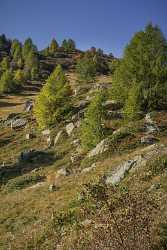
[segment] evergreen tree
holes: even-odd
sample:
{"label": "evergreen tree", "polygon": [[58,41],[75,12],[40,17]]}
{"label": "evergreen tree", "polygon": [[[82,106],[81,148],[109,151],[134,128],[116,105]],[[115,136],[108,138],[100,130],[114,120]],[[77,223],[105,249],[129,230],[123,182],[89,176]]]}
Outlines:
{"label": "evergreen tree", "polygon": [[59,46],[56,40],[54,39],[53,38],[49,47],[49,52],[52,56],[53,55],[56,53]]}
{"label": "evergreen tree", "polygon": [[32,51],[30,51],[27,56],[25,61],[24,72],[25,70],[25,75],[32,80],[37,79],[38,77],[39,68],[39,64],[38,55],[37,56],[36,52]]}
{"label": "evergreen tree", "polygon": [[9,70],[10,66],[10,62],[8,57],[4,57],[1,62],[0,65],[0,72],[2,73],[6,71],[7,70]]}
{"label": "evergreen tree", "polygon": [[58,65],[52,74],[51,74],[46,83],[43,87],[38,97],[37,98],[34,110],[37,121],[40,128],[44,128],[52,125],[58,122],[64,118],[64,116],[68,113],[70,106],[69,101],[69,96],[71,93],[70,87],[65,75],[60,65]]}
{"label": "evergreen tree", "polygon": [[78,75],[79,80],[86,82],[90,82],[95,80],[97,68],[96,60],[95,60],[91,57],[89,57],[86,53],[86,55],[77,61],[76,70],[76,71]]}
{"label": "evergreen tree", "polygon": [[88,150],[94,147],[102,140],[103,136],[102,119],[103,121],[104,115],[104,108],[102,104],[103,104],[104,99],[104,95],[100,92],[98,92],[93,99],[88,107],[83,121],[81,125],[81,139],[82,147],[86,150]]}
{"label": "evergreen tree", "polygon": [[63,40],[62,45],[63,48],[65,52],[72,52],[76,49],[76,45],[74,40],[70,39],[66,40],[67,39]]}
{"label": "evergreen tree", "polygon": [[144,31],[139,32],[135,34],[135,35],[127,46],[125,50],[123,58],[117,70],[115,71],[112,88],[112,96],[116,99],[122,102],[123,106],[126,102],[129,97],[129,92],[133,86],[140,86],[141,97],[140,100],[140,109],[143,111],[150,111],[155,109],[159,109],[167,107],[167,97],[166,99],[167,90],[167,43],[165,38],[159,28],[150,24],[149,24]]}
{"label": "evergreen tree", "polygon": [[14,92],[18,89],[18,85],[17,85],[16,81],[14,81],[12,72],[8,70],[6,71],[2,74],[2,75],[0,79],[0,93],[9,93]]}
{"label": "evergreen tree", "polygon": [[19,69],[15,72],[14,79],[18,84],[19,85],[23,85],[25,79],[24,74],[25,73],[21,70]]}
{"label": "evergreen tree", "polygon": [[31,52],[37,52],[37,48],[33,43],[31,38],[27,38],[29,39],[26,39],[24,43],[22,52],[24,60],[25,58],[26,60],[27,55]]}

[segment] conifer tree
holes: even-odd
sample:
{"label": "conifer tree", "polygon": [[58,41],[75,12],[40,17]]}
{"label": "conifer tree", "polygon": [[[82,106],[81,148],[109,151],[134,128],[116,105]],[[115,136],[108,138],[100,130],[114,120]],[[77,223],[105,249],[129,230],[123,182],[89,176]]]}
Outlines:
{"label": "conifer tree", "polygon": [[81,139],[82,147],[86,150],[88,150],[94,147],[102,140],[103,136],[103,132],[102,123],[104,116],[105,111],[103,106],[104,96],[102,92],[98,92],[93,99],[88,107],[81,125]]}
{"label": "conifer tree", "polygon": [[23,85],[25,79],[24,74],[24,72],[20,69],[19,69],[15,72],[14,79],[19,85]]}
{"label": "conifer tree", "polygon": [[2,75],[0,79],[0,93],[8,93],[15,92],[17,90],[18,86],[16,82],[17,81],[14,81],[13,75],[11,71],[10,70],[6,70]]}
{"label": "conifer tree", "polygon": [[25,75],[32,80],[37,79],[38,77],[39,68],[39,64],[38,55],[37,56],[36,52],[32,51],[30,51],[27,56],[25,62],[24,71],[25,69]]}
{"label": "conifer tree", "polygon": [[27,38],[29,39],[26,39],[24,43],[22,52],[24,60],[25,58],[26,60],[27,55],[31,52],[37,52],[37,48],[33,43],[31,38]]}
{"label": "conifer tree", "polygon": [[0,65],[0,72],[2,73],[8,70],[9,70],[10,66],[10,62],[8,57],[4,57],[1,62]]}
{"label": "conifer tree", "polygon": [[56,40],[54,39],[53,38],[49,47],[49,52],[52,56],[53,55],[56,53],[59,46]]}
{"label": "conifer tree", "polygon": [[58,65],[52,74],[51,74],[46,83],[43,87],[38,97],[37,98],[34,111],[39,127],[42,128],[48,127],[59,122],[61,120],[63,120],[64,116],[68,113],[70,106],[70,102],[69,97],[71,93],[70,87],[65,75],[60,65]]}
{"label": "conifer tree", "polygon": [[129,99],[129,91],[135,86],[140,86],[140,90],[141,96],[139,106],[142,111],[149,111],[157,109],[162,109],[167,107],[167,97],[166,99],[167,91],[167,43],[165,38],[160,29],[156,26],[149,24],[143,31],[136,33],[130,42],[125,49],[124,55],[122,60],[114,75],[112,89],[112,94],[113,98],[119,100],[123,105],[127,104],[127,99]]}
{"label": "conifer tree", "polygon": [[76,70],[76,71],[78,75],[78,79],[85,82],[90,82],[95,80],[96,74],[97,65],[96,62],[93,57],[91,57],[86,54],[82,58],[77,61]]}

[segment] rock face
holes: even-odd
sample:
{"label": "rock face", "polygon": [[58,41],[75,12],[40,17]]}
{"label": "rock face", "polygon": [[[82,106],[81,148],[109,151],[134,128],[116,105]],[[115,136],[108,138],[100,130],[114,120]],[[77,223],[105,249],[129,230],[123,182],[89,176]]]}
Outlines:
{"label": "rock face", "polygon": [[72,132],[75,127],[73,123],[68,123],[70,124],[66,125],[66,131],[69,136],[70,136]]}
{"label": "rock face", "polygon": [[98,144],[97,145],[95,148],[88,153],[88,157],[92,157],[102,153],[108,150],[109,148],[109,139],[107,138],[103,140]]}
{"label": "rock face", "polygon": [[126,175],[129,171],[132,172],[136,170],[138,168],[146,164],[150,160],[160,154],[160,153],[167,152],[167,148],[162,145],[155,144],[145,148],[142,152],[142,154],[140,155],[135,156],[134,158],[124,162],[116,167],[116,169],[109,174],[107,175],[105,175],[105,183],[115,185],[120,183],[120,182]]}
{"label": "rock face", "polygon": [[137,163],[138,159],[131,159],[133,160],[129,160],[123,163],[117,167],[116,171],[111,174],[111,176],[106,177],[106,184],[111,184],[115,185],[119,183],[124,177],[127,172],[128,171]]}
{"label": "rock face", "polygon": [[61,129],[57,134],[54,140],[54,145],[55,147],[58,142],[63,132]]}

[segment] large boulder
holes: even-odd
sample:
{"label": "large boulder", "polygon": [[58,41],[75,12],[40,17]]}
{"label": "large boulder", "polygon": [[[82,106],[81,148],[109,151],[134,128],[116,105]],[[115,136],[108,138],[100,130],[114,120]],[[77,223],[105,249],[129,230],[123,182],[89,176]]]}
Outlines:
{"label": "large boulder", "polygon": [[109,148],[109,139],[107,138],[105,139],[104,139],[99,143],[98,143],[96,147],[89,152],[88,155],[89,158],[95,156],[104,152],[108,150]]}
{"label": "large boulder", "polygon": [[141,150],[141,154],[138,155],[133,158],[128,160],[129,161],[125,161],[116,167],[114,171],[112,171],[103,177],[104,180],[106,184],[110,184],[114,185],[119,184],[122,179],[125,178],[126,174],[129,172],[133,172],[137,170],[139,168],[146,165],[152,158],[157,157],[157,155],[162,154],[167,152],[167,148],[163,145],[153,144],[155,145],[148,146],[145,148]]}

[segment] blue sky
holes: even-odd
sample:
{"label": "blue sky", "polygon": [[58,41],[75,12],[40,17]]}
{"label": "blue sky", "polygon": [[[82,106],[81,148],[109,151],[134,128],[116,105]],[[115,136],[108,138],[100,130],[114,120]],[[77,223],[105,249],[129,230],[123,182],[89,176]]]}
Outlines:
{"label": "blue sky", "polygon": [[155,24],[158,24],[167,38],[167,0],[0,0],[0,33],[5,33],[10,38],[17,38],[23,42],[27,37],[31,37],[40,50],[41,49],[47,46],[52,38],[55,37],[60,42],[65,38],[71,38],[75,40],[78,48],[85,50],[93,46],[102,48],[107,53],[111,52],[116,56],[120,57],[125,46],[136,31],[143,29],[146,24],[151,21]]}

